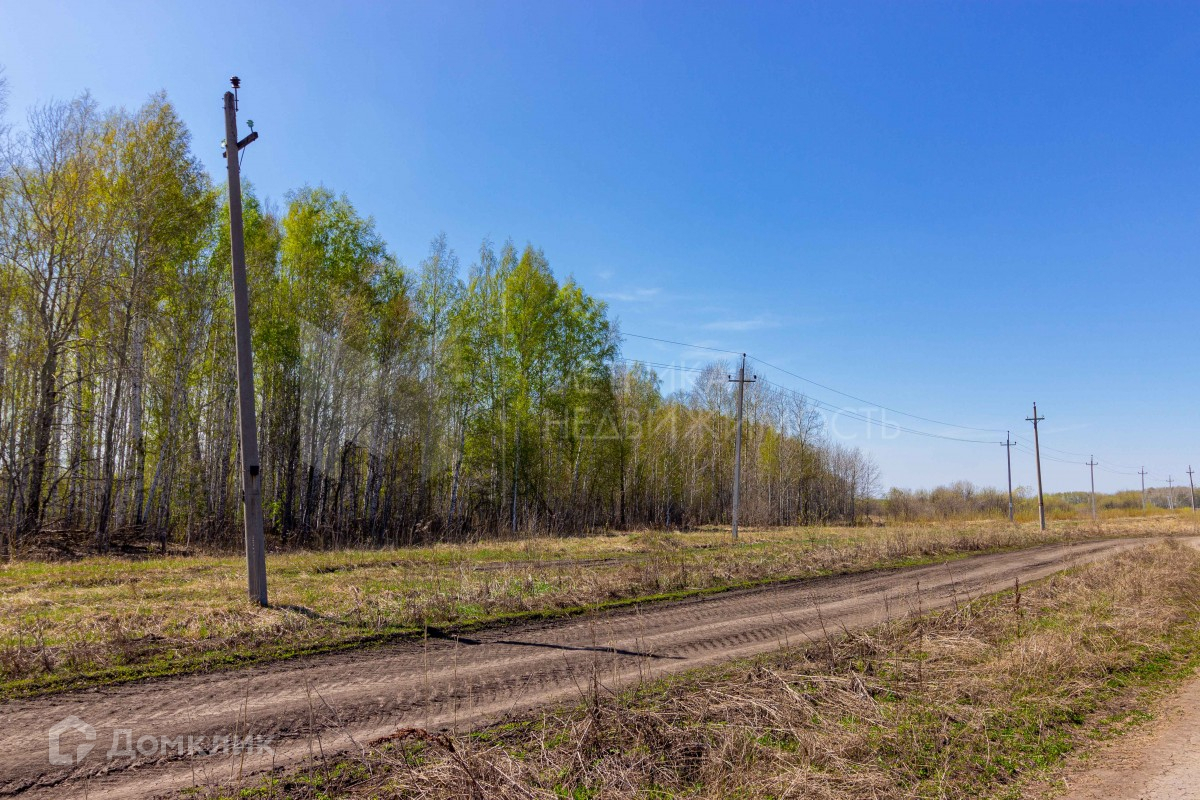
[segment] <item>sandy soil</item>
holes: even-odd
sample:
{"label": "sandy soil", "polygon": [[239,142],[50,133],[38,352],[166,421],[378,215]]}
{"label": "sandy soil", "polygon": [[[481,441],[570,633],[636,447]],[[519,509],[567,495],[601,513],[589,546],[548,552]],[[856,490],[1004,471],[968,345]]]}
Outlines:
{"label": "sandy soil", "polygon": [[[116,798],[151,797],[185,787],[223,782],[308,758],[348,750],[405,726],[463,730],[546,704],[571,700],[589,692],[595,678],[607,689],[665,673],[766,651],[847,628],[865,627],[913,610],[931,610],[1046,576],[1071,565],[1096,560],[1155,540],[1136,539],[1047,546],[1009,553],[980,556],[941,565],[798,582],[543,624],[497,629],[467,637],[445,637],[291,661],[233,672],[185,676],[0,704],[0,796]],[[270,736],[271,752],[179,754],[190,737],[202,737],[201,750],[216,736]],[[49,732],[56,723],[73,716],[91,727],[64,732],[57,747],[69,760],[89,744],[94,747],[75,763],[51,765]],[[108,758],[114,739],[124,748],[126,729],[133,747],[144,746],[142,755]],[[174,743],[166,753],[155,745],[165,738]]]}

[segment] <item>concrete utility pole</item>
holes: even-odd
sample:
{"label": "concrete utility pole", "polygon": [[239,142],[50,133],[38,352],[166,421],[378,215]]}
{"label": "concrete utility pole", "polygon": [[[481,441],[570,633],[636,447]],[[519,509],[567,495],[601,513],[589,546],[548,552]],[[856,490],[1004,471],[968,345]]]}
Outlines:
{"label": "concrete utility pole", "polygon": [[1090,469],[1091,483],[1091,512],[1093,521],[1095,522],[1097,517],[1096,502],[1094,479],[1094,467],[1098,464],[1094,460],[1094,454],[1087,463]]}
{"label": "concrete utility pole", "polygon": [[738,524],[741,454],[744,387],[748,383],[756,382],[757,375],[750,379],[745,379],[745,364],[746,356],[743,352],[740,365],[736,379],[730,376],[728,381],[737,383],[737,400],[736,423],[735,454],[734,477],[732,503],[732,538],[735,542],[738,537]]}
{"label": "concrete utility pole", "polygon": [[1144,512],[1147,507],[1146,491],[1145,484],[1145,477],[1147,473],[1143,466],[1139,472],[1141,479],[1142,506]]}
{"label": "concrete utility pole", "polygon": [[1168,510],[1174,510],[1173,481],[1173,476],[1168,476],[1168,484],[1169,488],[1168,493]]}
{"label": "concrete utility pole", "polygon": [[1006,441],[1001,445],[1006,447],[1008,482],[1008,515],[1010,522],[1015,522],[1014,500],[1012,484],[1011,455],[1011,448],[1016,444],[1011,439],[1011,432],[1006,430]]}
{"label": "concrete utility pole", "polygon": [[231,80],[233,91],[224,93],[224,107],[226,134],[224,155],[227,161],[237,375],[244,520],[249,596],[252,601],[264,607],[268,605],[262,506],[260,488],[260,466],[255,413],[253,367],[244,246],[239,152],[259,136],[253,131],[240,142],[237,136],[237,91],[240,86],[240,79],[235,76]]}
{"label": "concrete utility pole", "polygon": [[1194,484],[1193,471],[1190,464],[1187,473],[1189,476],[1189,482],[1191,506],[1193,513],[1196,513],[1196,508]]}
{"label": "concrete utility pole", "polygon": [[1033,425],[1035,444],[1035,456],[1037,472],[1039,517],[1040,526],[1042,530],[1046,530],[1046,520],[1044,504],[1044,498],[1040,458],[1040,447],[1038,429],[1038,423],[1046,418],[1038,416],[1036,402],[1033,402],[1033,416],[1025,420],[1031,421]]}

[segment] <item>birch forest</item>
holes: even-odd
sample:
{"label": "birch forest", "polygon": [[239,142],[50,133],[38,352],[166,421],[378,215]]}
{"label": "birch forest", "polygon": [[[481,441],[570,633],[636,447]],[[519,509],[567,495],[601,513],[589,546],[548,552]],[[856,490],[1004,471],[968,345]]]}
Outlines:
{"label": "birch forest", "polygon": [[[441,234],[408,267],[390,251],[371,217],[331,187],[301,185],[273,204],[245,186],[245,222],[267,539],[273,548],[399,545],[523,533],[573,534],[632,527],[685,527],[729,521],[734,449],[734,363],[713,362],[684,390],[667,394],[653,369],[622,358],[620,333],[605,304],[552,265],[537,246],[485,241],[460,258]],[[5,558],[37,550],[87,551],[234,546],[241,542],[236,389],[225,188],[206,173],[170,100],[160,93],[135,110],[104,110],[90,95],[35,107],[0,133],[0,543]],[[827,438],[814,407],[802,396],[759,381],[746,387],[740,520],[753,525],[856,521],[877,481],[870,459]]]}

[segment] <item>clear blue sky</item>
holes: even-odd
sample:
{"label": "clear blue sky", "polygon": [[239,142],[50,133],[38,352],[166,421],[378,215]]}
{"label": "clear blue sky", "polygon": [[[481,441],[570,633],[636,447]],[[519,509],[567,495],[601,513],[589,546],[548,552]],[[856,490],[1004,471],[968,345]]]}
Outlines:
{"label": "clear blue sky", "polygon": [[[90,89],[101,104],[134,106],[165,88],[194,133],[196,149],[219,178],[220,99],[231,73],[243,77],[242,118],[253,118],[263,138],[247,153],[245,170],[259,192],[281,202],[286,189],[323,182],[369,212],[402,262],[416,264],[442,229],[468,265],[482,237],[541,245],[557,271],[606,299],[625,331],[747,352],[798,374],[902,411],[1029,436],[1030,402],[1044,411],[1043,444],[1122,464],[1181,479],[1189,462],[1200,464],[1194,274],[1200,252],[1200,4],[893,3],[346,3],[0,2],[0,64],[6,65],[14,122],[28,105]],[[1003,448],[902,435],[888,440],[847,422],[838,428],[876,456],[886,485],[927,486],[960,478],[997,486],[1004,482]],[[627,356],[695,365],[702,353],[630,338]],[[1086,489],[1087,467],[1046,463],[1047,490]],[[769,379],[855,409],[859,404],[767,369]],[[1013,462],[1018,483],[1033,484],[1033,457],[1017,452]],[[1099,488],[1136,487],[1138,478],[1098,471]],[[951,435],[978,436],[892,415],[896,422]]]}

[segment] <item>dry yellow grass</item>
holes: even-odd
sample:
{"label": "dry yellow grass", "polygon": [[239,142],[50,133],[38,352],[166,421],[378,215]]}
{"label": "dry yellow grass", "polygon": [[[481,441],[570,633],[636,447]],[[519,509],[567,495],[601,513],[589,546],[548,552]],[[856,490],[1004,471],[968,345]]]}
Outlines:
{"label": "dry yellow grass", "polygon": [[427,627],[480,625],[532,614],[552,614],[655,596],[679,596],[752,583],[911,563],[997,549],[1100,536],[1191,533],[1195,524],[1185,517],[1156,517],[1060,523],[1043,534],[1035,525],[988,522],[890,526],[882,528],[809,528],[746,530],[737,546],[729,546],[727,530],[706,530],[681,534],[647,532],[597,537],[549,538],[379,551],[272,554],[268,562],[272,607],[263,610],[245,602],[243,561],[240,557],[92,558],[69,562],[21,562],[0,566],[0,695],[10,695],[285,657],[423,631]]}
{"label": "dry yellow grass", "polygon": [[1200,654],[1200,552],[1170,542],[1057,576],[1034,587],[975,602],[952,611],[900,620],[861,634],[850,634],[770,656],[657,681],[612,698],[597,684],[579,705],[516,721],[468,736],[452,737],[409,728],[347,760],[316,764],[245,790],[209,790],[209,797],[314,798],[564,798],[814,798],[832,800],[1019,797],[1028,778],[1045,776],[1063,756],[1099,732],[1110,733],[1139,718],[1149,698],[1192,670]]}

